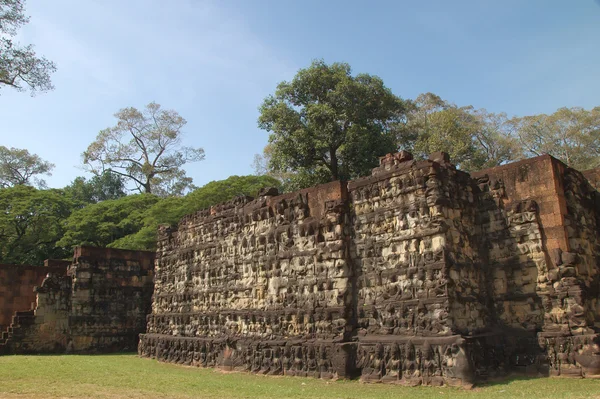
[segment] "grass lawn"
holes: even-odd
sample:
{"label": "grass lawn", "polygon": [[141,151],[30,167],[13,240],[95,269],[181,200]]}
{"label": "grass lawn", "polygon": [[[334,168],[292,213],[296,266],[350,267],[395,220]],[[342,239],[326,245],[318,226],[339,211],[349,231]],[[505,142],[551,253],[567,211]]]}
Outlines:
{"label": "grass lawn", "polygon": [[328,382],[311,378],[277,377],[260,376],[242,373],[224,373],[212,370],[177,366],[139,358],[132,354],[81,356],[74,355],[52,356],[0,356],[0,398],[110,398],[114,399],[129,398],[299,398],[325,398],[329,399],[346,398],[366,399],[371,398],[483,398],[487,399],[500,398],[570,398],[589,398],[600,399],[600,380],[543,378],[535,379],[519,379],[487,385],[470,390],[446,387],[418,387],[414,388],[376,384],[363,384],[356,381],[344,381]]}

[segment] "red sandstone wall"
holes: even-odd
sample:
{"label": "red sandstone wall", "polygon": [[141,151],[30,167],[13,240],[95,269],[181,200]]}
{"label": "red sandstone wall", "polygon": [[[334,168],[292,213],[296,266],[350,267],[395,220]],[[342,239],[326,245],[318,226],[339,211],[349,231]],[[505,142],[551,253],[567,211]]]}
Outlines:
{"label": "red sandstone wall", "polygon": [[472,173],[472,178],[478,178],[487,175],[493,180],[502,180],[504,184],[505,194],[503,201],[504,208],[508,208],[513,204],[528,199],[533,200],[539,205],[539,213],[540,225],[544,232],[543,241],[544,246],[549,252],[557,248],[563,251],[570,251],[565,224],[564,216],[567,212],[566,201],[564,195],[563,179],[559,176],[564,172],[564,164],[548,155],[542,156]]}
{"label": "red sandstone wall", "polygon": [[55,273],[61,275],[65,273],[67,268],[64,264],[57,264],[51,260],[48,267],[27,265],[0,265],[0,332],[3,331],[10,325],[12,317],[16,311],[30,310],[36,299],[36,295],[33,290],[35,286],[40,286],[43,280],[48,273]]}

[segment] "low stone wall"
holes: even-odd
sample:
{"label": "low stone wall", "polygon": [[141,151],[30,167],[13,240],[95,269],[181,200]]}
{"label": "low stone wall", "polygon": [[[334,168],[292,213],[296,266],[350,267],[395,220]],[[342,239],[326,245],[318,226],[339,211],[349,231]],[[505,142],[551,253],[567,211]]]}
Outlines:
{"label": "low stone wall", "polygon": [[32,310],[23,309],[15,313],[11,324],[0,341],[0,353],[50,353],[73,352],[81,353],[125,351],[136,350],[139,334],[145,332],[147,315],[150,311],[153,286],[154,253],[150,252],[84,247],[77,247],[67,273],[64,268],[48,274],[39,287],[35,287],[36,303]]}
{"label": "low stone wall", "polygon": [[5,331],[9,326],[16,311],[26,310],[30,310],[34,304],[36,299],[36,295],[34,291],[34,286],[40,286],[42,282],[48,273],[65,274],[68,266],[64,264],[57,264],[57,261],[51,261],[46,267],[42,266],[22,265],[0,265],[0,332]]}

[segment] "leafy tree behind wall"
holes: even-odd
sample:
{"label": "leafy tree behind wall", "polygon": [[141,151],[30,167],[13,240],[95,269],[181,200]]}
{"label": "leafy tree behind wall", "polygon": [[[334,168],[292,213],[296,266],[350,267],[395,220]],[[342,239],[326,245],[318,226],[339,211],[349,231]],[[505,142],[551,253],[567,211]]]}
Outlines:
{"label": "leafy tree behind wall", "polygon": [[123,179],[118,175],[107,171],[100,175],[94,176],[90,179],[83,177],[78,177],[69,185],[64,188],[65,193],[77,202],[84,206],[88,204],[101,202],[107,200],[120,198],[126,195],[126,188]]}
{"label": "leafy tree behind wall", "polygon": [[211,182],[184,197],[172,197],[160,198],[151,194],[132,195],[114,200],[108,200],[87,206],[73,213],[66,223],[66,232],[58,244],[62,246],[90,245],[139,250],[155,250],[157,229],[160,224],[176,225],[184,215],[227,201],[239,195],[256,195],[261,188],[280,185],[276,179],[266,176],[232,176],[225,180]]}
{"label": "leafy tree behind wall", "polygon": [[600,167],[600,106],[589,110],[578,107],[573,108],[561,108],[549,115],[545,114],[512,118],[510,122],[527,156],[535,156],[547,153],[559,159],[568,165],[577,169],[583,170]]}
{"label": "leafy tree behind wall", "polygon": [[78,245],[89,245],[101,247],[109,246],[113,242],[123,237],[136,232],[143,227],[143,221],[149,208],[160,201],[159,197],[149,194],[136,194],[113,200],[108,200],[89,205],[76,211],[66,220],[65,233],[56,245],[63,247],[72,247]]}
{"label": "leafy tree behind wall", "polygon": [[508,120],[505,114],[496,114],[490,113],[483,109],[477,111],[471,106],[459,107],[442,99],[433,93],[420,94],[411,104],[407,124],[403,126],[398,137],[398,147],[414,152],[416,156],[423,158],[436,151],[443,151],[449,153],[452,163],[457,165],[463,170],[471,171],[496,166],[520,158],[522,155],[515,139],[510,132]]}
{"label": "leafy tree behind wall", "polygon": [[378,157],[396,151],[395,126],[404,120],[406,107],[404,101],[392,93],[378,77],[366,74],[352,75],[350,65],[343,63],[326,64],[323,60],[313,61],[310,67],[300,70],[290,82],[281,82],[273,95],[266,98],[260,108],[259,127],[270,132],[269,141],[270,154],[268,168],[279,173],[292,173],[299,182],[294,188],[340,179],[348,179],[367,174],[378,162]]}
{"label": "leafy tree behind wall", "polygon": [[13,187],[0,189],[0,241],[0,263],[25,264],[40,265],[46,258],[62,258],[70,254],[71,248],[56,244],[64,234],[64,222],[70,215],[74,205],[60,190],[39,190],[29,186],[18,185]]}

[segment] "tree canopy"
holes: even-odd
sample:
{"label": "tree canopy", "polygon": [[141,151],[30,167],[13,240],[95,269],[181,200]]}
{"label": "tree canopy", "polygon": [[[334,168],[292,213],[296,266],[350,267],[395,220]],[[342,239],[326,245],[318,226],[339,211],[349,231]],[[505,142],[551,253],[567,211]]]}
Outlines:
{"label": "tree canopy", "polygon": [[136,194],[113,200],[108,200],[89,205],[81,209],[74,211],[66,221],[64,234],[57,244],[58,246],[71,247],[78,245],[88,245],[102,247],[106,247],[116,240],[138,231],[143,225],[145,213],[151,206],[160,201],[159,197],[148,194]]}
{"label": "tree canopy", "polygon": [[273,95],[267,97],[260,108],[259,127],[270,132],[269,141],[270,150],[269,169],[279,173],[292,172],[295,179],[301,182],[296,186],[305,186],[333,180],[354,178],[368,173],[378,163],[378,157],[396,150],[395,127],[405,119],[406,103],[390,91],[379,77],[366,74],[352,75],[350,66],[345,63],[334,63],[330,65],[321,60],[316,60],[309,67],[298,72],[291,82],[281,82]]}
{"label": "tree canopy", "polygon": [[74,211],[66,221],[65,232],[58,245],[67,247],[81,245],[105,246],[124,249],[151,250],[156,248],[157,227],[162,224],[176,225],[184,215],[227,201],[239,195],[256,195],[261,188],[280,185],[277,180],[268,176],[232,176],[222,181],[213,181],[183,197],[172,197],[160,198],[154,195],[144,194],[131,195],[113,200],[107,200],[86,206],[82,209]]}
{"label": "tree canopy", "polygon": [[452,162],[464,170],[477,170],[502,164],[520,158],[520,153],[517,143],[511,135],[506,115],[489,113],[485,109],[476,110],[471,106],[459,107],[442,99],[433,93],[425,93],[418,96],[411,104],[408,114],[407,123],[400,131],[398,138],[398,147],[415,152],[416,156],[426,158],[428,154],[438,151],[444,151],[449,153]]}
{"label": "tree canopy", "polygon": [[204,149],[181,146],[182,127],[188,122],[174,110],[163,110],[159,104],[151,102],[142,112],[132,107],[122,109],[114,115],[118,121],[116,125],[101,131],[83,154],[83,161],[90,171],[98,175],[107,172],[118,174],[128,181],[133,183],[139,193],[153,193],[161,196],[174,195],[181,195],[192,187],[192,179],[188,177],[182,167],[185,163],[204,160]]}
{"label": "tree canopy", "polygon": [[514,131],[527,156],[535,156],[547,153],[561,160],[571,167],[582,170],[600,167],[600,107],[596,107],[588,111],[580,107],[568,108],[562,107],[549,116],[545,114],[512,118],[510,122]]}
{"label": "tree canopy", "polygon": [[112,199],[117,199],[126,195],[126,188],[123,180],[120,175],[114,174],[107,171],[102,174],[94,176],[90,179],[81,176],[74,179],[72,183],[64,188],[65,193],[71,197],[75,201],[84,205]]}
{"label": "tree canopy", "polygon": [[49,258],[63,258],[69,254],[70,249],[56,244],[64,233],[64,222],[69,216],[73,208],[72,202],[59,190],[39,190],[28,186],[19,185],[9,188],[0,189],[0,241],[0,263],[29,264],[39,264]]}
{"label": "tree canopy", "polygon": [[0,145],[0,188],[9,187],[19,185],[31,185],[41,187],[45,187],[45,181],[37,176],[42,175],[51,175],[50,171],[54,168],[54,164],[48,162],[43,160],[36,154],[30,154],[27,149],[8,148]]}
{"label": "tree canopy", "polygon": [[24,13],[25,0],[0,0],[0,89],[4,86],[11,87],[19,91],[31,90],[32,96],[37,92],[45,92],[54,88],[51,82],[50,75],[56,71],[56,65],[44,57],[37,57],[33,45],[22,46],[17,43],[13,39],[20,27],[28,23],[29,19]]}

